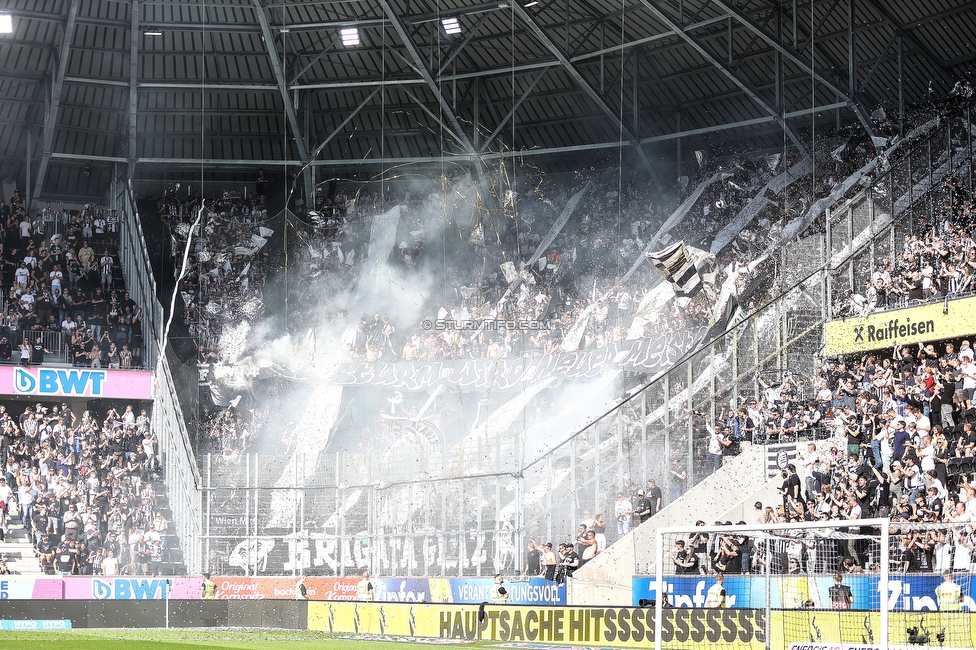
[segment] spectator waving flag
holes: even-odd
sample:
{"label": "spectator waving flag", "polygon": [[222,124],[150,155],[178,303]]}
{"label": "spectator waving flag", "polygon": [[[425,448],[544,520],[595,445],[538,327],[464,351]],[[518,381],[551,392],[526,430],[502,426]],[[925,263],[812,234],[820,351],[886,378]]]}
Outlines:
{"label": "spectator waving flag", "polygon": [[785,444],[766,445],[766,468],[767,478],[772,479],[780,476],[782,471],[786,469],[791,464],[796,464],[798,459],[797,443],[783,443]]}
{"label": "spectator waving flag", "polygon": [[700,291],[703,285],[702,280],[696,267],[688,255],[683,242],[680,241],[662,250],[646,254],[648,259],[654,264],[662,278],[671,283],[677,296],[682,297],[692,297]]}

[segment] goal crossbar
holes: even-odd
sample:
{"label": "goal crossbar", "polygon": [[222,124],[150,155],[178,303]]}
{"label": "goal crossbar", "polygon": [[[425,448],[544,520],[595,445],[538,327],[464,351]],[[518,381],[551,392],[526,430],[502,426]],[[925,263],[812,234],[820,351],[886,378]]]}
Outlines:
{"label": "goal crossbar", "polygon": [[[871,518],[869,519],[806,522],[800,523],[712,525],[659,528],[656,532],[657,538],[655,564],[655,577],[657,588],[657,597],[655,598],[654,645],[655,650],[663,650],[662,625],[664,605],[667,595],[663,590],[664,580],[665,540],[667,536],[694,533],[772,533],[805,530],[856,528],[879,528],[877,537],[880,542],[880,570],[878,587],[881,594],[887,594],[889,589],[889,549],[891,520],[886,518]],[[888,626],[889,620],[887,598],[880,598],[880,628],[877,646],[883,650],[888,650]],[[770,637],[768,627],[770,623],[770,603],[767,597],[766,602],[767,614],[765,618],[767,644]],[[849,537],[865,537],[864,535],[852,534]]]}

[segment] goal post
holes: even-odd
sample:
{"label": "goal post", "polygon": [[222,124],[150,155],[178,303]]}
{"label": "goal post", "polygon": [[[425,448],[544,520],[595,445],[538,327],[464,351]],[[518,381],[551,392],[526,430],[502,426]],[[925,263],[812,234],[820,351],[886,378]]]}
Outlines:
{"label": "goal post", "polygon": [[908,524],[881,518],[774,524],[713,525],[658,529],[654,575],[635,579],[634,604],[654,607],[654,649],[688,649],[698,645],[731,649],[816,650],[861,650],[897,648],[976,648],[972,619],[976,608],[969,565],[971,547],[976,547],[973,526],[964,524]]}

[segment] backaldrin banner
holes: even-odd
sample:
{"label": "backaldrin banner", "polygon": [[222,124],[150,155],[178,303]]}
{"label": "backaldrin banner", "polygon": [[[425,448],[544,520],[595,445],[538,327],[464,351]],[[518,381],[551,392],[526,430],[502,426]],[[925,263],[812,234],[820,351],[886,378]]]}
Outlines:
{"label": "backaldrin banner", "polygon": [[[344,634],[372,634],[457,641],[525,642],[646,648],[654,643],[654,610],[650,608],[613,608],[486,606],[482,618],[476,606],[378,603],[333,603],[309,603],[308,629]],[[710,647],[741,650],[766,648],[766,614],[764,610],[734,609],[670,609],[664,611],[661,628],[662,644],[664,648],[686,648],[693,644],[706,644]],[[770,647],[783,648],[828,650],[838,644],[876,646],[880,618],[877,612],[773,611],[769,621]],[[962,613],[935,613],[923,614],[893,613],[889,620],[889,640],[892,645],[909,645],[909,628],[931,630],[933,641],[941,631],[947,648],[976,648],[971,615]]]}
{"label": "backaldrin banner", "polygon": [[[162,578],[95,577],[44,578],[14,577],[0,581],[0,600],[48,600],[52,599],[109,600],[155,600],[167,598],[181,600],[193,600],[202,598],[202,578],[175,578],[168,581]],[[375,600],[381,602],[452,603],[478,603],[490,601],[491,578],[410,578],[371,578]],[[263,599],[295,599],[296,577],[213,577],[217,587],[216,599],[220,600]],[[506,582],[512,604],[560,605],[565,603],[565,588],[540,578],[532,578],[524,581]],[[308,600],[356,600],[359,577],[310,577],[305,580]]]}
{"label": "backaldrin banner", "polygon": [[[777,575],[770,578],[770,606],[775,609],[794,609],[802,607],[804,602],[812,600],[816,608],[830,609],[829,589],[833,584],[833,576],[789,576]],[[888,577],[888,603],[891,611],[934,611],[938,609],[934,590],[943,581],[939,575],[902,575]],[[665,589],[670,604],[677,608],[703,607],[709,586],[715,583],[714,576],[676,577],[665,578]],[[727,603],[730,608],[766,608],[766,584],[764,576],[729,576],[725,578],[724,585],[728,593]],[[853,609],[877,608],[880,586],[879,577],[875,575],[854,575],[844,577],[844,584],[851,588],[853,597]],[[632,604],[637,605],[643,599],[656,599],[658,590],[655,578],[635,577],[632,582]],[[963,609],[976,613],[976,591],[971,584],[961,583],[964,590]]]}
{"label": "backaldrin banner", "polygon": [[830,355],[862,352],[891,348],[895,345],[906,345],[976,335],[976,297],[969,297],[910,308],[886,311],[862,317],[830,321],[825,324],[825,354]]}

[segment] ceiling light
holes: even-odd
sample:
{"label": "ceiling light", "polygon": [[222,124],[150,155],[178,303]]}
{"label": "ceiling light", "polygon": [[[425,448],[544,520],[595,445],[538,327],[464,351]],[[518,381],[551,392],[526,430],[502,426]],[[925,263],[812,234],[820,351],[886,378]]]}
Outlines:
{"label": "ceiling light", "polygon": [[12,15],[8,14],[0,14],[0,33],[7,34],[13,33],[13,28]]}
{"label": "ceiling light", "polygon": [[539,0],[531,0],[525,4],[524,7],[527,8],[534,6],[538,4],[539,4]]}
{"label": "ceiling light", "polygon": [[143,32],[145,36],[162,36],[162,32],[157,30],[147,30]]}
{"label": "ceiling light", "polygon": [[344,28],[340,30],[340,34],[343,45],[347,47],[359,45],[360,43],[360,37],[358,28],[353,27],[351,28]]}
{"label": "ceiling light", "polygon": [[442,25],[446,34],[451,35],[460,34],[462,30],[458,17],[446,17],[442,19]]}

